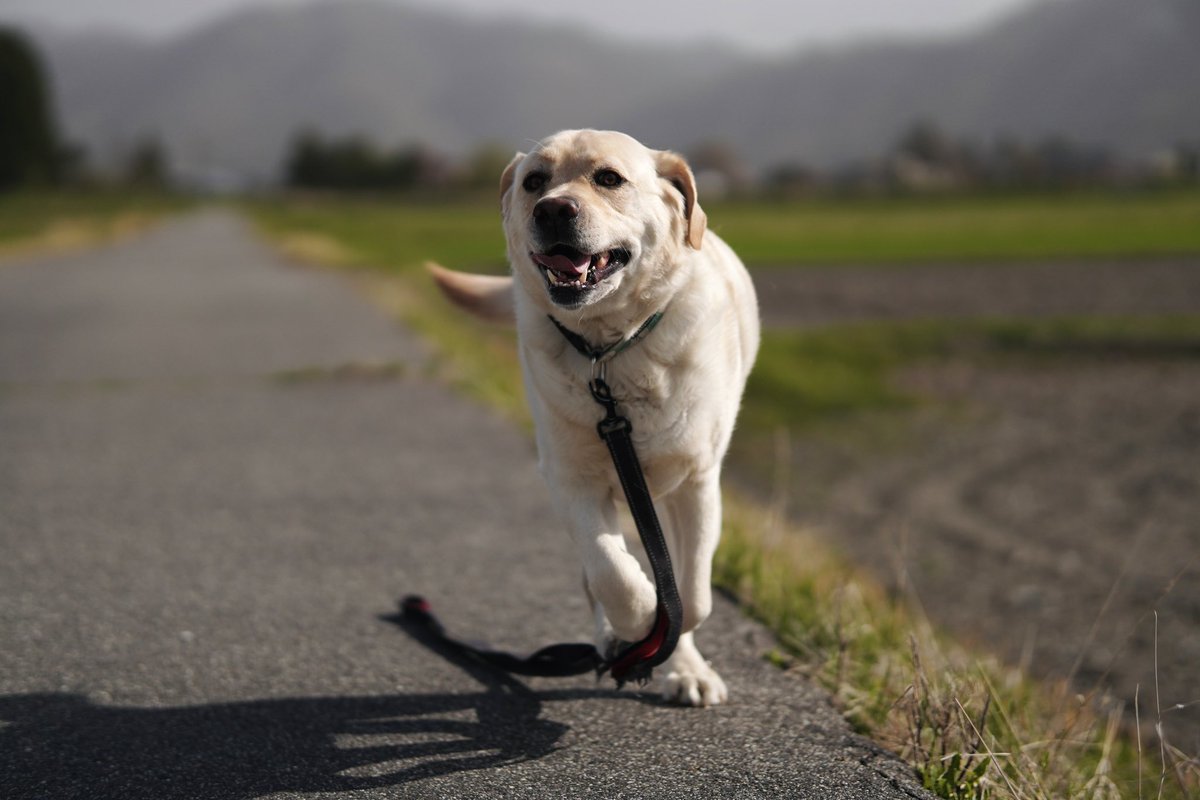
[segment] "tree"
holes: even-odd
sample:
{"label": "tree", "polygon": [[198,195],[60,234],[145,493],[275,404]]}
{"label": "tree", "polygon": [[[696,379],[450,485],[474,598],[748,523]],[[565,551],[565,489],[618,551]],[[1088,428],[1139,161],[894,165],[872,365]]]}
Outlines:
{"label": "tree", "polygon": [[0,28],[0,190],[33,183],[50,182],[56,178],[58,147],[43,70],[36,52],[23,35],[9,28]]}
{"label": "tree", "polygon": [[133,186],[147,188],[162,188],[168,181],[168,170],[167,159],[159,140],[152,138],[145,138],[136,145],[128,157],[125,170],[125,181]]}
{"label": "tree", "polygon": [[927,120],[921,120],[914,123],[901,137],[896,147],[897,154],[915,159],[929,165],[945,167],[953,166],[958,159],[959,146],[934,123]]}
{"label": "tree", "polygon": [[419,146],[382,152],[361,136],[328,141],[312,131],[305,131],[294,138],[284,169],[286,183],[293,188],[348,191],[401,191],[416,188],[434,188],[445,185],[449,181],[450,171],[445,160],[432,151]]}

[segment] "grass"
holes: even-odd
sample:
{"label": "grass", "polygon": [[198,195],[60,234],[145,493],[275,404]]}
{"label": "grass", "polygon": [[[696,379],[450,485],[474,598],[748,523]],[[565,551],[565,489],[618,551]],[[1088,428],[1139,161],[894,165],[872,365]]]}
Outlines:
{"label": "grass", "polygon": [[952,800],[1059,800],[1063,798],[1191,798],[1200,793],[1200,765],[1163,741],[1149,743],[1128,733],[1131,721],[1162,721],[1148,708],[1126,709],[1100,693],[1080,694],[1064,683],[1037,683],[992,658],[973,653],[938,635],[913,603],[891,600],[801,531],[787,529],[780,515],[735,500],[726,504],[725,529],[715,564],[714,580],[737,595],[751,614],[774,631],[786,652],[769,654],[775,664],[799,671],[829,689],[851,723],[909,761],[925,788]]}
{"label": "grass", "polygon": [[0,194],[0,256],[32,251],[75,249],[136,232],[163,214],[178,210],[187,204],[184,200],[153,193],[127,193],[100,191],[74,192],[34,191]]}
{"label": "grass", "polygon": [[[960,198],[895,198],[866,201],[820,200],[780,203],[762,201],[712,204],[707,209],[712,228],[729,241],[747,263],[757,267],[812,264],[1024,260],[1068,258],[1120,258],[1200,253],[1200,191],[1115,194],[1009,195]],[[498,272],[504,271],[504,246],[497,205],[476,202],[459,204],[405,200],[353,200],[313,198],[304,202],[255,205],[255,214],[271,228],[304,231],[350,243],[359,261],[392,271],[409,272],[432,256],[447,266]]]}
{"label": "grass", "polygon": [[[849,568],[821,554],[814,564],[811,542],[755,509],[728,503],[726,526],[716,564],[715,580],[744,598],[751,613],[774,630],[786,652],[772,656],[776,664],[800,671],[830,690],[855,728],[878,739],[910,760],[924,785],[944,797],[977,797],[990,791],[984,781],[996,761],[980,754],[983,744],[967,733],[971,726],[963,718],[984,719],[978,693],[964,685],[980,666],[971,659],[953,669],[943,662],[943,645],[919,620],[856,577]],[[941,679],[954,682],[949,694],[963,703],[962,712],[940,700]],[[942,760],[943,749],[951,758]]]}
{"label": "grass", "polygon": [[[1128,733],[1129,714],[1099,695],[1080,698],[1066,685],[1044,685],[936,635],[916,606],[889,598],[801,532],[787,529],[781,514],[729,498],[722,544],[715,565],[715,579],[778,635],[782,651],[770,655],[775,663],[802,671],[829,689],[856,728],[883,742],[908,760],[925,786],[945,798],[1187,798],[1200,793],[1200,767],[1161,741],[1143,751]],[[942,201],[882,201],[861,207],[835,204],[730,207],[709,210],[718,227],[752,262],[769,263],[1035,257],[1200,252],[1200,195],[1157,195],[1126,198],[982,199],[956,207]],[[1193,355],[1200,350],[1200,317],[942,321],[852,325],[818,330],[767,333],[745,400],[741,428],[751,436],[784,425],[805,431],[923,402],[897,385],[894,375],[906,366],[936,359],[1071,359],[1114,352]],[[377,294],[432,340],[453,367],[457,383],[525,420],[511,333],[469,322],[439,299],[419,265],[430,256],[451,267],[500,269],[503,247],[495,209],[415,206],[408,203],[305,203],[251,208],[262,227],[299,257],[364,268]],[[1118,219],[1143,232],[1113,232]]]}
{"label": "grass", "polygon": [[498,204],[368,200],[332,198],[315,198],[284,203],[259,203],[248,206],[255,218],[269,230],[336,240],[355,264],[407,275],[419,273],[422,264],[432,258],[451,268],[470,268],[500,273],[505,270],[505,244],[501,230]]}
{"label": "grass", "polygon": [[778,205],[736,204],[715,207],[709,211],[713,226],[750,265],[984,261],[1159,256],[1200,253],[1200,191],[1116,194],[1010,195],[944,198],[898,198],[869,201],[813,201]]}
{"label": "grass", "polygon": [[868,412],[901,409],[920,403],[920,398],[898,387],[892,376],[899,369],[921,362],[954,358],[998,362],[1005,359],[1102,358],[1116,354],[1195,357],[1200,355],[1200,315],[1139,317],[1063,317],[1034,320],[1000,319],[936,320],[839,325],[811,330],[767,331],[744,400],[740,424],[751,431],[770,431],[782,426],[795,430],[811,429]]}

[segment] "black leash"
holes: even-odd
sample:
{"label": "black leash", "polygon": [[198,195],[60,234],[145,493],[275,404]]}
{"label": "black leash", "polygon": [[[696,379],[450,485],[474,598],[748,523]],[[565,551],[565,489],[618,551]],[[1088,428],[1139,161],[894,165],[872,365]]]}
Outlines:
{"label": "black leash", "polygon": [[682,608],[666,542],[631,438],[632,424],[628,418],[618,413],[617,402],[605,380],[607,362],[639,341],[655,327],[664,314],[660,311],[648,319],[631,336],[607,347],[594,348],[581,336],[564,327],[551,316],[551,321],[573,347],[592,362],[592,375],[589,386],[592,396],[605,410],[605,417],[597,425],[598,433],[607,446],[650,565],[656,586],[657,602],[656,620],[649,634],[639,642],[615,646],[612,653],[600,654],[592,644],[576,643],[551,645],[526,656],[518,656],[450,636],[433,614],[427,601],[417,596],[406,597],[401,603],[402,618],[454,651],[513,674],[556,677],[577,675],[593,671],[601,675],[609,671],[619,686],[631,680],[644,684],[651,676],[653,668],[665,662],[674,651],[681,631]]}

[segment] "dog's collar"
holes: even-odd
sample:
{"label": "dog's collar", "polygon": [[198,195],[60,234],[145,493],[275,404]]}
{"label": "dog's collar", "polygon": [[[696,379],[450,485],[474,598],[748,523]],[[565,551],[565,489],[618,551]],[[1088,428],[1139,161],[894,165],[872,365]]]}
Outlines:
{"label": "dog's collar", "polygon": [[665,309],[653,314],[630,336],[608,345],[600,347],[593,346],[581,335],[567,328],[551,315],[546,315],[572,347],[595,365],[606,363],[617,355],[635,345],[651,332],[665,314]]}

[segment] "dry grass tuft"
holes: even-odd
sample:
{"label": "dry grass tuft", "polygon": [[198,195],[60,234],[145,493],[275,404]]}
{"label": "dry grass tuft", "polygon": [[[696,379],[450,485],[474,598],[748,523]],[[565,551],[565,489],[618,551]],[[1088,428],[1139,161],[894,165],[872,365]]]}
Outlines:
{"label": "dry grass tuft", "polygon": [[161,215],[151,213],[125,212],[109,217],[76,217],[52,219],[37,233],[0,243],[0,258],[21,258],[31,256],[55,255],[75,252],[99,245],[120,241],[139,234],[157,221]]}
{"label": "dry grass tuft", "polygon": [[740,598],[750,613],[774,630],[787,654],[771,653],[770,660],[811,677],[830,690],[854,727],[890,748],[911,764],[925,787],[950,800],[1115,800],[1119,798],[1170,798],[1180,800],[1200,797],[1200,762],[1169,745],[1159,719],[1147,747],[1141,738],[1140,709],[1127,710],[1102,692],[1080,695],[1066,683],[1035,682],[1016,670],[940,636],[914,606],[891,598],[833,557],[806,532],[786,529],[782,516],[731,498],[727,503],[725,534],[715,566],[715,580]]}

